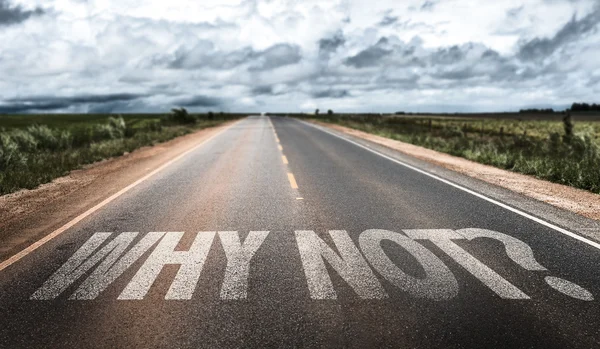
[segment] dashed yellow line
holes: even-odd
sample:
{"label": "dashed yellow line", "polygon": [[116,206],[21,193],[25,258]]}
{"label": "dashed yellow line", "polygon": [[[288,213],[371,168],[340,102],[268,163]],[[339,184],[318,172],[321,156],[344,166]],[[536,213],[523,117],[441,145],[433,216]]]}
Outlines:
{"label": "dashed yellow line", "polygon": [[288,173],[288,177],[290,184],[293,189],[298,189],[298,186],[294,176],[292,173]]}
{"label": "dashed yellow line", "polygon": [[[270,119],[269,119],[272,129],[274,135],[277,143],[279,151],[283,151],[283,147],[282,146],[276,130]],[[292,189],[298,189],[298,185],[295,178],[293,174],[288,172],[288,179],[290,183]],[[285,166],[289,164],[289,162],[286,156],[282,154],[282,160]],[[304,198],[302,197],[297,197],[296,200],[304,200]]]}

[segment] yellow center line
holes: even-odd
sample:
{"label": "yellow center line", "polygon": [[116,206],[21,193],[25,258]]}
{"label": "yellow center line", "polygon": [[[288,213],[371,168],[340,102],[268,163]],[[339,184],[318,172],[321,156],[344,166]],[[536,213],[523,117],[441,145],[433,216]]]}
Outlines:
{"label": "yellow center line", "polygon": [[287,165],[288,164],[289,164],[287,157],[284,155],[282,155],[282,157],[283,163]]}
{"label": "yellow center line", "polygon": [[281,152],[283,149],[281,145],[278,146],[278,147]]}
{"label": "yellow center line", "polygon": [[292,173],[288,173],[288,177],[290,184],[293,189],[298,189],[298,186],[294,176]]}

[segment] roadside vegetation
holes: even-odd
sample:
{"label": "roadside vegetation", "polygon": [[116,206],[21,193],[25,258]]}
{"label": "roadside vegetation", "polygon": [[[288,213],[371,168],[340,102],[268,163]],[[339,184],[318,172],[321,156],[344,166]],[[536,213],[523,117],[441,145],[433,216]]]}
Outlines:
{"label": "roadside vegetation", "polygon": [[[570,114],[559,114],[559,120],[524,120],[503,118],[451,117],[403,116],[393,115],[363,115],[321,114],[312,116],[302,115],[297,116],[332,123],[417,145],[482,163],[533,176],[550,181],[600,193],[600,122],[588,121],[574,121]],[[585,119],[591,119],[588,114]]]}
{"label": "roadside vegetation", "polygon": [[215,113],[201,114],[191,114],[182,108],[174,110],[169,114],[163,116],[154,114],[147,115],[137,114],[111,116],[105,115],[12,115],[0,116],[0,195],[10,193],[24,188],[31,189],[48,182],[86,164],[121,155],[141,147],[163,142],[203,128],[215,126],[242,115]]}

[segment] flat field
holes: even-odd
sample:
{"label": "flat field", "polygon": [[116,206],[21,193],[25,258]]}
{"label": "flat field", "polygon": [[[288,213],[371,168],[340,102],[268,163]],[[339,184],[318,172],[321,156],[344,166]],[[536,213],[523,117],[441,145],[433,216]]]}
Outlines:
{"label": "flat field", "polygon": [[600,193],[600,117],[596,114],[572,114],[571,121],[563,121],[564,114],[556,113],[547,115],[507,114],[453,115],[360,115],[340,114],[312,116],[299,116],[337,124],[458,156],[482,163],[537,177],[546,180]]}

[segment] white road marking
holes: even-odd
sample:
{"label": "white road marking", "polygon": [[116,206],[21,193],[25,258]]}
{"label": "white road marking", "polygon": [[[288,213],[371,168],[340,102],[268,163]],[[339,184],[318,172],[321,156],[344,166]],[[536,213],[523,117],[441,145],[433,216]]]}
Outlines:
{"label": "white road marking", "polygon": [[387,298],[387,294],[363,257],[348,235],[346,231],[328,231],[340,255],[333,250],[313,231],[296,231],[295,234],[303,266],[312,299],[337,299],[337,295],[326,267],[324,260],[345,280],[362,299],[380,299]]}
{"label": "white road marking", "polygon": [[534,256],[532,249],[525,243],[520,240],[508,235],[494,231],[484,229],[468,228],[455,231],[468,240],[472,240],[478,238],[487,238],[496,240],[501,242],[505,245],[505,250],[509,258],[526,270],[535,271],[548,271],[545,267],[538,263]]}
{"label": "white road marking", "polygon": [[172,300],[191,299],[213,240],[215,235],[215,231],[211,232],[199,232],[191,246],[189,251],[174,251],[183,235],[183,232],[168,232],[160,242],[117,299],[124,300],[143,299],[158,276],[164,266],[168,264],[179,264],[180,267],[164,299]]}
{"label": "white road marking", "polygon": [[[367,230],[358,235],[359,250],[345,230],[328,231],[336,250],[331,247],[313,231],[296,231],[295,236],[311,299],[338,299],[329,271],[333,270],[363,299],[383,299],[389,297],[368,263],[384,278],[394,286],[414,297],[435,300],[448,300],[457,296],[459,289],[458,282],[444,262],[415,240],[429,240],[503,299],[531,299],[527,295],[459,246],[453,240],[493,239],[502,243],[506,254],[515,263],[526,270],[536,272],[548,272],[546,268],[537,262],[530,247],[522,241],[508,235],[485,229],[468,228],[455,231],[446,229],[403,230],[404,234],[386,230]],[[191,299],[214,240],[215,232],[197,232],[189,251],[175,251],[184,233],[150,232],[130,248],[139,234],[135,232],[123,232],[107,242],[112,233],[96,233],[77,250],[30,298],[34,300],[54,300],[84,275],[89,275],[69,298],[73,300],[88,300],[97,298],[103,291],[154,246],[152,251],[117,299],[143,299],[166,264],[176,264],[181,265],[164,299]],[[250,231],[243,244],[237,231],[218,232],[227,262],[220,294],[221,300],[246,299],[248,295],[248,283],[252,259],[268,235],[269,231]],[[417,260],[426,276],[417,278],[406,273],[388,256],[382,247],[384,241],[392,241],[408,253],[399,257]],[[594,299],[591,293],[575,283],[553,276],[546,276],[544,280],[553,289],[575,299],[590,301]]]}
{"label": "white road marking", "polygon": [[594,299],[593,295],[588,291],[577,285],[571,282],[557,277],[547,276],[545,279],[546,283],[554,289],[566,295],[576,299],[587,301],[593,301]]}
{"label": "white road marking", "polygon": [[164,233],[149,233],[131,250],[122,259],[118,259],[139,233],[136,232],[125,232],[120,234],[92,256],[93,252],[99,248],[113,233],[96,233],[60,268],[30,297],[35,300],[47,300],[56,298],[77,280],[93,267],[102,262],[90,276],[77,290],[70,299],[93,299],[137,260],[144,253],[164,235]]}
{"label": "white road marking", "polygon": [[465,187],[413,166],[394,158],[381,153],[378,151],[350,139],[346,138],[317,126],[304,121],[294,119],[301,123],[348,142],[380,156],[405,167],[420,173],[444,183],[482,199],[538,223],[554,230],[598,249],[600,249],[600,243],[594,241],[567,230],[544,220],[513,207],[474,191]]}
{"label": "white road marking", "polygon": [[453,259],[494,292],[502,298],[509,299],[531,299],[526,294],[484,264],[478,260],[452,241],[452,239],[461,239],[465,237],[449,229],[426,229],[424,230],[402,230],[411,238],[417,240],[421,239],[431,241]]}
{"label": "white road marking", "polygon": [[0,264],[0,272],[37,249],[75,225],[93,213],[97,211],[111,202],[146,180],[202,146],[231,128],[242,120],[239,120],[224,128],[206,139],[197,145],[172,159],[158,168],[112,195],[98,204],[94,206],[59,228],[1,263]]}
{"label": "white road marking", "polygon": [[[457,295],[459,289],[457,280],[445,264],[436,256],[422,245],[404,235],[394,232],[383,230],[367,230],[360,235],[359,244],[363,253],[372,266],[391,283],[402,290],[417,298],[427,298],[435,300],[445,300],[453,298]],[[380,244],[384,240],[388,240],[396,243],[413,256],[422,266],[426,274],[425,278],[416,278],[407,274],[394,264],[382,249]]]}
{"label": "white road marking", "polygon": [[231,231],[229,232],[220,232],[218,233],[227,258],[227,265],[224,279],[220,294],[221,299],[243,299],[247,298],[248,279],[249,274],[250,261],[259,248],[262,244],[269,233],[268,231],[251,231],[242,245],[237,231]]}

